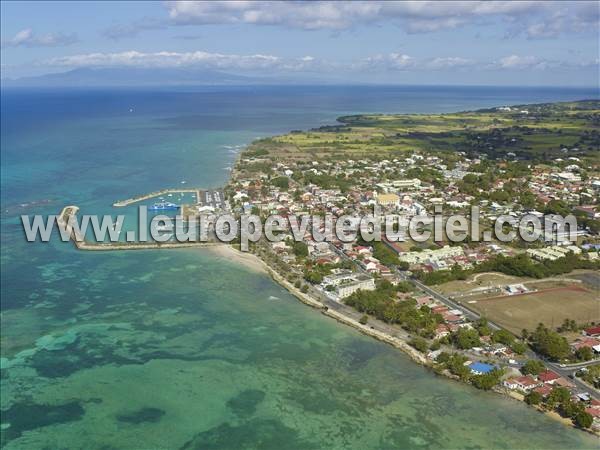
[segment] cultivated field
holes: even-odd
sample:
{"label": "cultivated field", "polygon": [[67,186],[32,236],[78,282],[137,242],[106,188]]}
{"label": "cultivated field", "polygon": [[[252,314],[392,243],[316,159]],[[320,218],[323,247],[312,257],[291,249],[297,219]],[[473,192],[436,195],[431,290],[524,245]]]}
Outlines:
{"label": "cultivated field", "polygon": [[[565,286],[551,288],[528,294],[509,296],[503,296],[479,299],[474,303],[468,303],[467,305],[481,314],[516,334],[520,334],[523,328],[532,330],[541,322],[550,327],[558,327],[566,318],[575,320],[579,323],[600,322],[600,299],[597,291],[590,290],[578,285],[573,284]],[[466,302],[467,298],[461,301]]]}

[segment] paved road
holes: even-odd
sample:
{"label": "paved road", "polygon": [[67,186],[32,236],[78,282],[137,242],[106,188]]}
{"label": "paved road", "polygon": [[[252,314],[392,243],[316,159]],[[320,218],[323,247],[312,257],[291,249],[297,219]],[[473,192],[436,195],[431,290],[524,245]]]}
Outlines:
{"label": "paved road", "polygon": [[[403,277],[408,281],[412,283],[422,291],[430,295],[435,299],[452,309],[460,310],[465,316],[473,321],[479,320],[482,317],[478,313],[448,298],[413,278]],[[487,323],[490,328],[496,331],[501,330],[500,326],[488,320]]]}

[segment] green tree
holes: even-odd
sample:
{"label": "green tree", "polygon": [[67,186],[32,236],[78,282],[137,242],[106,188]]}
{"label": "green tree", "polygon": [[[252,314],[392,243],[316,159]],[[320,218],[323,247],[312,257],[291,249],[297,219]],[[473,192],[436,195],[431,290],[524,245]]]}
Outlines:
{"label": "green tree", "polygon": [[533,347],[537,352],[549,357],[551,359],[556,361],[566,358],[571,354],[571,350],[567,340],[562,336],[555,332],[547,328],[542,324],[539,324],[535,331],[531,334],[530,339]]}
{"label": "green tree", "polygon": [[592,359],[594,355],[592,349],[588,347],[582,347],[578,349],[577,349],[575,353],[576,356],[578,360],[587,361]]}
{"label": "green tree", "polygon": [[435,351],[441,348],[441,344],[439,340],[434,340],[429,347],[431,351]]}
{"label": "green tree", "polygon": [[305,272],[304,276],[305,280],[313,284],[317,284],[321,283],[323,279],[323,275],[319,272],[315,270],[311,270],[306,272]]}
{"label": "green tree", "polygon": [[415,337],[409,342],[409,346],[410,345],[417,350],[423,353],[427,352],[428,348],[428,344],[426,340],[420,337]]}
{"label": "green tree", "polygon": [[490,372],[485,374],[480,375],[476,375],[471,378],[473,385],[479,389],[485,390],[489,390],[498,384],[504,372],[502,369],[495,369]]}
{"label": "green tree", "polygon": [[514,352],[519,355],[523,355],[526,351],[527,347],[523,342],[519,341],[516,341],[510,346],[513,351]]}
{"label": "green tree", "polygon": [[399,262],[397,254],[388,247],[384,243],[380,242],[373,242],[373,256],[377,259],[383,264],[387,266],[392,266],[398,264]]}
{"label": "green tree", "polygon": [[293,250],[294,254],[298,257],[307,257],[308,255],[308,247],[306,243],[302,242],[294,242],[293,245]]}
{"label": "green tree", "polygon": [[[447,369],[453,374],[457,376],[464,381],[468,380],[471,376],[470,368],[464,365],[467,360],[465,356],[459,354],[455,354],[449,355],[443,353],[438,356],[437,361],[442,361],[444,367]],[[448,356],[441,356],[446,355]]]}
{"label": "green tree", "polygon": [[453,335],[453,339],[457,347],[461,349],[469,349],[480,345],[479,333],[475,329],[459,328],[459,330]]}
{"label": "green tree", "polygon": [[274,186],[281,188],[279,189],[287,190],[289,187],[289,178],[282,176],[283,177],[278,177],[271,180],[271,184]]}
{"label": "green tree", "polygon": [[404,271],[408,270],[410,266],[408,262],[404,261],[398,261],[397,264],[396,263],[398,269]]}
{"label": "green tree", "polygon": [[592,426],[593,422],[593,417],[588,413],[584,411],[576,414],[573,421],[576,425],[577,426],[581,428],[589,428]]}
{"label": "green tree", "polygon": [[509,332],[503,329],[495,331],[492,335],[492,338],[493,342],[505,344],[510,346],[514,341],[515,339],[513,335]]}
{"label": "green tree", "polygon": [[365,314],[360,317],[359,322],[360,324],[365,325],[369,322],[368,321],[369,318],[367,314]]}
{"label": "green tree", "polygon": [[536,405],[540,404],[543,398],[541,394],[540,393],[535,391],[530,391],[525,397],[525,402],[530,405]]}
{"label": "green tree", "polygon": [[520,370],[523,374],[528,375],[537,375],[545,370],[545,367],[542,361],[536,360],[527,360]]}
{"label": "green tree", "polygon": [[570,392],[567,388],[561,387],[555,387],[550,393],[546,401],[546,404],[549,409],[553,409],[558,405],[562,404],[570,400]]}

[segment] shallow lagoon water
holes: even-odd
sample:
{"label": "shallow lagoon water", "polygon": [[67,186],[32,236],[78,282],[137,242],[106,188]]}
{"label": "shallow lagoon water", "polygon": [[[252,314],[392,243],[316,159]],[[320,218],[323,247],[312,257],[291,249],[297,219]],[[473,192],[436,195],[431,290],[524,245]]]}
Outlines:
{"label": "shallow lagoon water", "polygon": [[[112,103],[80,95],[80,99],[41,101],[36,108],[47,108],[45,117],[39,110],[29,119],[19,112],[29,97],[19,98],[19,107],[2,99],[2,351],[1,370],[2,446],[8,448],[569,448],[597,448],[598,441],[584,433],[563,426],[521,404],[441,378],[412,363],[402,353],[335,322],[300,303],[265,276],[200,250],[177,250],[95,253],[77,252],[69,243],[26,244],[16,218],[20,213],[55,213],[66,203],[79,203],[85,212],[113,212],[110,203],[122,197],[177,184],[184,178],[191,185],[216,186],[224,181],[233,154],[226,148],[285,127],[302,128],[357,107],[334,96],[321,103],[293,107],[295,97],[275,102],[270,91],[248,94],[265,97],[254,120],[247,103],[237,109],[225,91],[219,114],[191,106],[190,100],[159,97],[171,107],[160,109],[155,100],[135,94],[134,99],[149,110],[143,117],[110,116],[110,105],[132,104],[132,97],[113,95]],[[493,97],[488,105],[510,103]],[[70,110],[54,115],[56,104]],[[276,123],[281,108],[290,112]],[[388,112],[395,105],[381,101]],[[218,104],[211,92],[208,103]],[[301,124],[289,127],[292,117]],[[73,115],[87,109],[78,120]]]}

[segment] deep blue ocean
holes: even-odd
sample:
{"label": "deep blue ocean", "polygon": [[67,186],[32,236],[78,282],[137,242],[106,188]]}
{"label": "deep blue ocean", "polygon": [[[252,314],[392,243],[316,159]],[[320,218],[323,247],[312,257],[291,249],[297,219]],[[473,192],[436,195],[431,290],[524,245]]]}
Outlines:
{"label": "deep blue ocean", "polygon": [[110,205],[117,200],[170,186],[219,187],[226,182],[231,164],[242,147],[257,137],[332,124],[339,115],[359,113],[416,113],[449,112],[505,105],[598,98],[598,89],[461,87],[255,86],[143,90],[1,90],[1,421],[2,447],[13,448],[592,448],[599,443],[584,433],[565,427],[522,405],[439,377],[414,364],[400,352],[337,323],[300,304],[265,275],[203,250],[161,250],[94,254],[77,251],[68,242],[26,243],[19,219],[21,214],[57,214],[66,204],[77,204],[85,214],[119,213]]}

